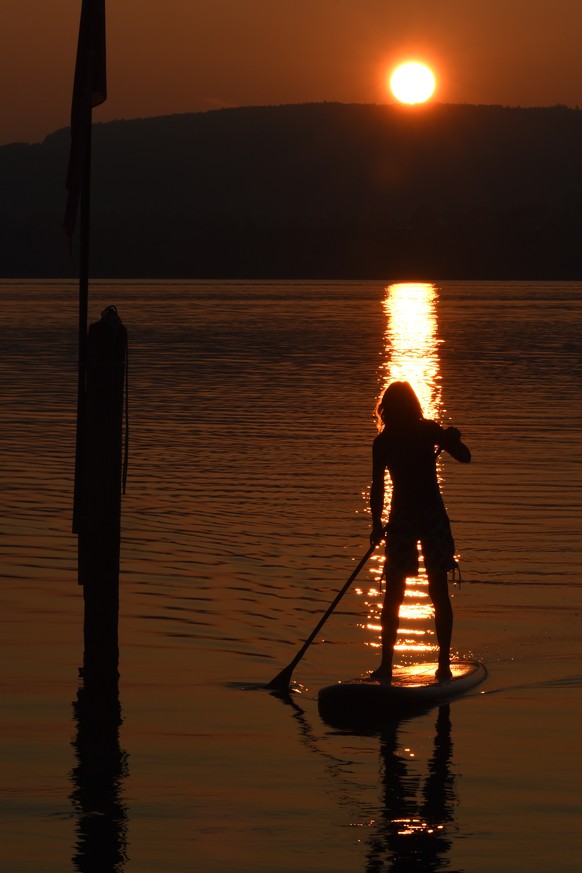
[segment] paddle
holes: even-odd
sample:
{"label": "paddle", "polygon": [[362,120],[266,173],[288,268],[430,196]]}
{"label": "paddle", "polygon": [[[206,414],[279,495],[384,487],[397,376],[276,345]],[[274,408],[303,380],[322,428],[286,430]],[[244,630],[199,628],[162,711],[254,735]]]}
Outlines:
{"label": "paddle", "polygon": [[[379,543],[372,544],[362,558],[319,622],[289,665],[277,674],[266,686],[267,690],[288,691],[291,678],[293,671],[324,624],[362,569],[372,554]],[[434,456],[435,462],[444,448],[439,447]]]}
{"label": "paddle", "polygon": [[350,576],[312,632],[289,665],[279,673],[270,681],[266,687],[271,690],[288,691],[293,671],[324,624],[362,569],[372,554],[378,544],[375,544],[370,546]]}

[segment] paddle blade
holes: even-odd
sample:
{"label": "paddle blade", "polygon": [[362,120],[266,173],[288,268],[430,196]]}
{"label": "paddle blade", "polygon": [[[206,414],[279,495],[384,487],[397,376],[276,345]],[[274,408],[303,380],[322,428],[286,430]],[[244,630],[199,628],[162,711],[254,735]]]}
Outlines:
{"label": "paddle blade", "polygon": [[288,691],[293,671],[303,656],[307,649],[311,644],[329,616],[333,611],[355,579],[375,549],[377,544],[373,543],[368,549],[347,581],[334,599],[330,606],[327,610],[290,664],[276,676],[266,687],[267,689],[281,691]]}
{"label": "paddle blade", "polygon": [[290,684],[293,671],[295,665],[291,664],[277,674],[266,686],[266,689],[280,691],[288,691]]}

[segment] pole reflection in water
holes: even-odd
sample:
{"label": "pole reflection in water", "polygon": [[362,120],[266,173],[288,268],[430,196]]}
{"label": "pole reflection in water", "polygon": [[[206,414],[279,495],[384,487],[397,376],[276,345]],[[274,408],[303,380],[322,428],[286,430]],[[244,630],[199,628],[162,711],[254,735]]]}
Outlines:
{"label": "pole reflection in water", "polygon": [[[430,283],[397,283],[387,286],[383,305],[386,321],[383,361],[381,365],[381,395],[392,381],[408,381],[419,398],[425,418],[440,420],[444,414],[441,384],[437,312],[438,292],[436,286]],[[406,596],[400,610],[400,628],[395,651],[401,662],[409,663],[436,652],[432,623],[434,611],[428,595],[428,582],[421,557],[419,578],[407,580]],[[383,557],[379,549],[372,562],[374,582],[368,590],[356,589],[358,594],[367,595],[368,620],[364,627],[367,632],[367,645],[375,649],[380,648],[382,598],[381,593]],[[391,494],[390,477],[386,472],[386,502],[388,506]],[[437,473],[442,483],[442,465]]]}
{"label": "pole reflection in water", "polygon": [[409,772],[410,750],[399,748],[398,733],[401,723],[395,722],[384,729],[380,739],[380,765],[383,802],[380,818],[372,824],[374,832],[367,851],[366,873],[379,873],[383,871],[438,871],[449,868],[446,859],[452,843],[446,827],[453,822],[456,800],[454,775],[452,771],[452,748],[450,709],[448,705],[438,709],[432,753],[423,782]]}
{"label": "pole reflection in water", "polygon": [[73,869],[82,873],[123,873],[127,856],[127,809],[122,798],[122,782],[128,774],[127,755],[120,747],[119,728],[122,723],[121,709],[116,684],[103,688],[94,688],[85,684],[79,691],[73,707],[77,733],[72,745],[75,751],[76,765],[71,774],[73,789],[71,798],[77,817],[77,837],[76,850],[72,861]]}

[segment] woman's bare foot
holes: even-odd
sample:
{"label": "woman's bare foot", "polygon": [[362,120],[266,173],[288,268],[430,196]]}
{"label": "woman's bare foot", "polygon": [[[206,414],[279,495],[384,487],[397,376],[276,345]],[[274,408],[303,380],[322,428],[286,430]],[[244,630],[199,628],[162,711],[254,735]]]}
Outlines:
{"label": "woman's bare foot", "polygon": [[390,680],[392,677],[392,667],[389,665],[386,666],[382,665],[372,672],[369,677],[371,679],[386,679]]}

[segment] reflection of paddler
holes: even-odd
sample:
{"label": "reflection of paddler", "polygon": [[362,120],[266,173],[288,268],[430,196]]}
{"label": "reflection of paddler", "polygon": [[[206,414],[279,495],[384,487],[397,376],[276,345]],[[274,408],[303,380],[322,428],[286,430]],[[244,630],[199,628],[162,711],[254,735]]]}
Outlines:
{"label": "reflection of paddler", "polygon": [[372,677],[391,677],[393,652],[397,636],[400,607],[404,598],[406,578],[418,575],[418,542],[420,541],[429,583],[428,590],[435,609],[435,622],[439,653],[438,679],[450,678],[450,646],[452,630],[452,609],[448,592],[447,573],[457,567],[454,556],[455,548],[449,521],[437,480],[436,457],[442,448],[461,463],[470,463],[470,451],[461,441],[461,432],[452,427],[444,429],[437,422],[424,419],[421,407],[415,392],[407,382],[394,382],[386,390],[377,407],[378,422],[382,429],[373,444],[373,474],[370,501],[373,525],[371,543],[378,543],[383,537],[384,480],[385,470],[389,471],[393,488],[386,537],[386,562],[385,566],[386,590],[382,615],[382,661]]}
{"label": "reflection of paddler", "polygon": [[444,856],[450,849],[451,843],[444,826],[452,821],[455,801],[454,777],[451,771],[452,747],[450,713],[448,704],[440,708],[436,722],[433,752],[428,764],[428,773],[418,798],[419,777],[409,773],[407,759],[399,752],[398,733],[400,722],[389,723],[382,732],[380,748],[381,762],[381,782],[383,790],[383,806],[381,816],[375,823],[367,855],[366,873],[377,873],[381,870],[402,871],[416,870],[429,872],[443,869]]}

